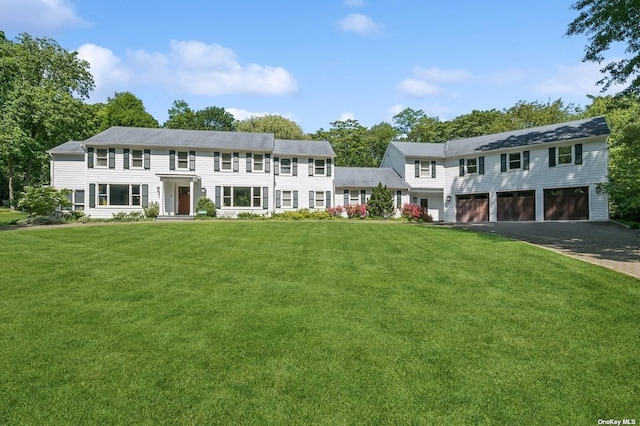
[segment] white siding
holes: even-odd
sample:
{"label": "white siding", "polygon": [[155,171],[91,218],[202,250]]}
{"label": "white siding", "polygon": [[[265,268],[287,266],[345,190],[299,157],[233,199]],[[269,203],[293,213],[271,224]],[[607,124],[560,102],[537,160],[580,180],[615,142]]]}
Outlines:
{"label": "white siding", "polygon": [[[330,191],[332,195],[329,201],[333,204],[335,198],[333,192],[333,176],[335,173],[334,165],[332,164],[331,176],[321,175],[309,175],[309,157],[294,157],[282,155],[278,158],[297,158],[297,176],[279,174],[275,176],[275,191],[298,191],[298,205],[297,209],[309,208],[309,191],[320,192],[325,192],[325,206],[320,207],[314,206],[313,210],[325,210],[327,202],[326,197],[326,192]],[[289,210],[296,210],[293,208],[275,208],[275,202],[274,207],[275,212],[281,212]],[[327,159],[318,157],[318,159]]]}
{"label": "white siding", "polygon": [[85,174],[86,168],[84,154],[55,154],[50,162],[51,186],[61,189],[80,190],[84,189]]}
{"label": "white siding", "polygon": [[386,152],[380,167],[387,168],[392,168],[403,179],[405,179],[405,158],[403,153],[399,151],[396,147],[391,144],[389,144]]}

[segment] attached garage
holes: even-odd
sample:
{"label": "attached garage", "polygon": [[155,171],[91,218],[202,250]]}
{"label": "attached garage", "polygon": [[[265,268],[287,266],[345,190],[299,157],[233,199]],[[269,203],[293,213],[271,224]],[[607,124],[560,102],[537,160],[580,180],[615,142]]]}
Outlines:
{"label": "attached garage", "polygon": [[474,222],[489,221],[489,193],[485,193],[481,194],[474,194],[456,195],[456,222]]}
{"label": "attached garage", "polygon": [[568,188],[544,189],[544,220],[589,220],[589,187],[572,187]]}
{"label": "attached garage", "polygon": [[535,191],[531,190],[529,191],[523,191],[501,192],[497,192],[497,221],[535,221]]}

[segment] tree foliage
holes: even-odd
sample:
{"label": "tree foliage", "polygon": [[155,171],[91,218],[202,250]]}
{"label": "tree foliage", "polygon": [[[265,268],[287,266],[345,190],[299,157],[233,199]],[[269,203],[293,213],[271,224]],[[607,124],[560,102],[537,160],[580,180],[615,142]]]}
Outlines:
{"label": "tree foliage", "polygon": [[48,161],[46,150],[69,140],[82,140],[95,132],[95,110],[83,103],[95,85],[87,62],[79,59],[76,52],[68,52],[52,39],[44,38],[35,38],[27,34],[20,34],[13,43],[0,34],[0,169],[5,177],[9,199],[14,200],[16,191],[26,185],[44,183],[48,178]]}
{"label": "tree foliage", "polygon": [[150,114],[146,110],[142,101],[130,92],[116,92],[113,98],[108,98],[106,105],[103,106],[98,113],[100,121],[100,130],[104,130],[113,126],[141,127],[154,128],[159,127],[157,120]]}
{"label": "tree foliage", "polygon": [[233,115],[220,107],[208,107],[202,110],[195,111],[191,109],[186,101],[182,100],[175,100],[172,107],[168,112],[169,116],[168,120],[164,123],[163,127],[175,129],[196,130],[234,131],[237,123]]}
{"label": "tree foliage", "polygon": [[626,45],[625,53],[631,57],[608,63],[601,71],[606,75],[597,83],[603,85],[603,91],[607,89],[614,84],[624,84],[632,77],[629,87],[623,91],[627,94],[640,94],[640,77],[638,73],[640,69],[640,9],[639,0],[580,0],[573,4],[572,8],[580,13],[569,25],[565,35],[587,35],[589,43],[585,49],[584,61],[600,63],[604,61],[604,53],[609,50],[613,43],[622,43]]}
{"label": "tree foliage", "polygon": [[308,140],[309,138],[298,124],[291,120],[279,115],[272,114],[259,117],[253,117],[239,122],[237,128],[238,131],[256,133],[273,133],[277,139],[296,140]]}
{"label": "tree foliage", "polygon": [[370,134],[367,128],[361,125],[357,120],[350,119],[343,121],[335,121],[331,123],[332,128],[327,131],[320,129],[313,135],[313,139],[326,140],[330,142],[336,155],[336,166],[342,166],[365,167],[373,167],[377,166],[374,158],[371,154],[370,146],[371,140]]}
{"label": "tree foliage", "polygon": [[46,186],[26,186],[17,204],[18,209],[27,213],[31,216],[47,216],[51,215],[60,207],[69,207],[71,204],[68,198],[69,190],[58,190],[52,187]]}
{"label": "tree foliage", "polygon": [[387,219],[391,217],[394,211],[393,196],[392,192],[385,185],[384,187],[380,182],[376,187],[372,189],[372,193],[366,207],[367,212],[370,217]]}

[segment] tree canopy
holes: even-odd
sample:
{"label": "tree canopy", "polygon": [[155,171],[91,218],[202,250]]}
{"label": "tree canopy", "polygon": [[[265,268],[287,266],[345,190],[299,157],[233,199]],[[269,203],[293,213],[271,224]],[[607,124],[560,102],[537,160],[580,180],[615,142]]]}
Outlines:
{"label": "tree canopy", "polygon": [[168,120],[164,123],[163,127],[175,129],[198,130],[232,131],[236,130],[236,121],[234,116],[223,108],[214,106],[206,108],[202,110],[195,111],[191,109],[186,101],[182,100],[175,100],[172,107],[168,112],[169,116]]}
{"label": "tree canopy", "polygon": [[100,130],[104,130],[110,127],[115,126],[143,127],[154,128],[159,127],[157,120],[150,114],[146,110],[142,101],[130,92],[116,92],[113,98],[108,98],[106,105],[103,106],[98,113],[100,120]]}
{"label": "tree canopy", "polygon": [[624,92],[627,94],[640,93],[640,44],[640,2],[636,0],[580,0],[573,4],[572,8],[580,13],[569,25],[566,34],[570,36],[583,34],[587,36],[589,43],[586,47],[583,61],[601,63],[605,60],[604,53],[609,50],[613,43],[622,43],[626,45],[625,53],[631,57],[608,63],[602,70],[604,76],[598,83],[603,85],[603,91],[607,89],[614,84],[624,84],[632,77],[630,84]]}
{"label": "tree canopy", "polygon": [[310,138],[305,134],[300,126],[294,122],[280,115],[271,114],[259,117],[253,117],[239,122],[237,128],[238,131],[255,133],[273,133],[277,139],[298,140],[306,140]]}

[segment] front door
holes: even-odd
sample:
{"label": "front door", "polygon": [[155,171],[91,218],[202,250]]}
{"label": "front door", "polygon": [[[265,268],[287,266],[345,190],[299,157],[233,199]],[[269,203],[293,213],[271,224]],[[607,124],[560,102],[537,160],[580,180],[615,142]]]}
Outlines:
{"label": "front door", "polygon": [[178,215],[188,215],[190,212],[190,187],[178,187]]}
{"label": "front door", "polygon": [[420,205],[423,211],[428,214],[428,199],[420,199]]}

